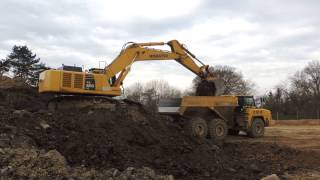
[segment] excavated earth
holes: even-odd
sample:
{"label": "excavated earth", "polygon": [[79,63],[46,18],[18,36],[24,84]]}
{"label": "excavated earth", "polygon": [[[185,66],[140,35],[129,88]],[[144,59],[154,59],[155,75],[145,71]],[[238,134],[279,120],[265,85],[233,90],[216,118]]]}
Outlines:
{"label": "excavated earth", "polygon": [[181,121],[177,122],[173,118],[152,113],[139,104],[124,101],[111,104],[108,108],[98,107],[90,107],[60,110],[55,112],[47,112],[46,103],[52,96],[38,94],[36,89],[23,84],[18,84],[13,82],[5,85],[0,83],[0,175],[2,179],[34,178],[41,179],[146,179],[257,179],[274,173],[283,178],[288,174],[293,173],[298,169],[307,169],[317,168],[319,164],[312,162],[302,162],[296,157],[305,157],[307,153],[273,144],[263,143],[237,142],[223,143],[218,145],[208,140],[197,140],[189,136],[184,130],[183,126],[185,122]]}
{"label": "excavated earth", "polygon": [[201,80],[197,85],[197,86],[196,90],[195,95],[200,96],[215,96],[218,90],[217,89],[216,85],[214,81]]}

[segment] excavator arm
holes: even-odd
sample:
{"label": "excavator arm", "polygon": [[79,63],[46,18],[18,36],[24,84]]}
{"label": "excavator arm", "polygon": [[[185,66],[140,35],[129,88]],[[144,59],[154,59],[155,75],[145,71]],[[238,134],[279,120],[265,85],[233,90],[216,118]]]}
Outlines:
{"label": "excavator arm", "polygon": [[[204,64],[199,60],[188,50],[181,44],[177,40],[173,40],[166,43],[162,42],[140,43],[133,43],[124,47],[120,53],[114,61],[109,65],[105,68],[105,74],[109,77],[115,77],[119,72],[119,74],[112,86],[119,86],[125,78],[129,72],[132,64],[137,61],[163,60],[174,60],[176,61],[200,77],[208,80],[213,78],[213,76],[208,70],[208,66]],[[152,46],[162,46],[167,45],[170,47],[171,51],[167,51],[163,50],[150,48]],[[201,65],[200,67],[195,61],[198,61]]]}

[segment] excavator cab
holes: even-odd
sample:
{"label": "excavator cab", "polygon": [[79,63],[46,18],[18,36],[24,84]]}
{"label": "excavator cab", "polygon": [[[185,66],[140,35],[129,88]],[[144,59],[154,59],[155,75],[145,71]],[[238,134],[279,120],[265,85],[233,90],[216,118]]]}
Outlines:
{"label": "excavator cab", "polygon": [[103,74],[104,73],[104,69],[98,68],[91,68],[87,71],[90,73],[99,74]]}
{"label": "excavator cab", "polygon": [[78,72],[82,72],[82,70],[83,72],[82,67],[74,66],[70,66],[62,64],[63,65],[59,68],[57,69],[60,70],[69,71]]}

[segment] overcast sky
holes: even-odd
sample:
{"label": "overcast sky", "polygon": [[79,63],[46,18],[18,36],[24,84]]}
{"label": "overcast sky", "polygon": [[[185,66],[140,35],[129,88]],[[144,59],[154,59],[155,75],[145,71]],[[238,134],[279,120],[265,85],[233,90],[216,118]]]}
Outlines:
{"label": "overcast sky", "polygon": [[[291,75],[312,60],[320,60],[320,0],[195,0],[100,0],[9,0],[0,0],[0,58],[4,58],[10,51],[13,45],[26,45],[41,58],[42,62],[52,67],[56,68],[64,64],[74,64],[88,68],[93,67],[99,67],[99,61],[111,62],[118,54],[123,44],[128,41],[144,42],[153,41],[168,41],[172,39],[176,39],[183,43],[206,64],[215,65],[227,65],[235,67],[243,73],[244,77],[256,83],[257,94],[263,94],[285,80]],[[189,88],[194,75],[175,62],[139,62],[133,65],[132,70],[125,81],[125,86],[137,81],[146,81],[154,79],[167,79],[169,83],[182,89]],[[100,63],[100,68],[105,64]]]}

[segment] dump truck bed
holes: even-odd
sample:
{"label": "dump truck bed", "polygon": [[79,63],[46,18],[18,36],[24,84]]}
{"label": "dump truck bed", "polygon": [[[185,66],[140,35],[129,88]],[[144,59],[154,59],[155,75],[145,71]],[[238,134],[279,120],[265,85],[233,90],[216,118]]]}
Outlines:
{"label": "dump truck bed", "polygon": [[186,108],[191,107],[206,107],[210,108],[221,107],[238,106],[238,102],[237,97],[233,96],[186,96],[182,98],[168,99],[161,99],[158,106],[158,112],[162,114],[178,114],[182,115]]}

